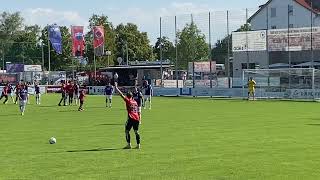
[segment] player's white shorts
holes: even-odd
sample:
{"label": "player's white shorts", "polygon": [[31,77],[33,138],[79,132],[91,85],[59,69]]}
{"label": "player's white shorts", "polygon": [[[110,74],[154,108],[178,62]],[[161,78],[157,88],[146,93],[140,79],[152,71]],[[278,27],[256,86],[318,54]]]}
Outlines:
{"label": "player's white shorts", "polygon": [[144,100],[151,100],[151,97],[153,96],[149,95],[144,95]]}
{"label": "player's white shorts", "polygon": [[142,109],[141,105],[139,108],[138,106],[138,113],[140,113],[141,115]]}
{"label": "player's white shorts", "polygon": [[26,106],[27,102],[27,100],[20,100],[19,102],[20,106]]}
{"label": "player's white shorts", "polygon": [[112,100],[112,95],[106,95],[106,98],[110,100]]}

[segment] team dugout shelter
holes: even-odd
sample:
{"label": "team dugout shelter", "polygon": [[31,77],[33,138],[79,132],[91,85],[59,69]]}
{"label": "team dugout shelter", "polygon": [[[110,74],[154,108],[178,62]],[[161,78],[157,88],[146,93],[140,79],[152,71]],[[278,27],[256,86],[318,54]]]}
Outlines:
{"label": "team dugout shelter", "polygon": [[165,72],[170,71],[174,67],[169,60],[168,60],[160,62],[161,61],[151,61],[153,62],[145,61],[138,61],[132,62],[131,61],[129,65],[122,65],[105,67],[100,69],[100,72],[112,79],[117,72],[118,75],[118,85],[121,86],[129,86],[142,85],[144,80],[147,80],[149,83],[154,84],[155,80],[163,78],[164,71]]}

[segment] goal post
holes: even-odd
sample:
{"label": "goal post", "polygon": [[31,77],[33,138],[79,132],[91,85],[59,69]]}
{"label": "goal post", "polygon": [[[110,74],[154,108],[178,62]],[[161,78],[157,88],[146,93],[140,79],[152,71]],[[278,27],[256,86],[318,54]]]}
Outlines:
{"label": "goal post", "polygon": [[247,69],[243,70],[242,81],[243,97],[247,98],[248,88],[247,84],[250,77],[251,77],[257,82],[256,89],[256,98],[267,99],[299,99],[312,100],[320,98],[320,71],[316,69],[312,68],[290,68],[286,69]]}

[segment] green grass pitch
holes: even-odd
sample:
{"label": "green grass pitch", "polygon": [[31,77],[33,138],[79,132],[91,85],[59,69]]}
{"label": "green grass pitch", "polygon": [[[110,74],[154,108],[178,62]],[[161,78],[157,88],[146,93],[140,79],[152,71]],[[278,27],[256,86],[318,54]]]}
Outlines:
{"label": "green grass pitch", "polygon": [[[254,179],[277,179],[281,180],[308,179],[312,180],[320,178],[320,107],[319,103],[266,101],[221,100],[182,98],[153,98],[153,110],[143,110],[143,122],[140,128],[142,140],[142,150],[121,150],[125,146],[124,127],[126,113],[124,104],[119,97],[115,97],[112,110],[105,108],[104,97],[100,96],[87,96],[84,112],[78,112],[76,106],[64,107],[57,107],[58,95],[44,95],[40,106],[33,105],[35,101],[33,97],[24,117],[20,116],[17,105],[9,104],[0,106],[0,179],[115,179],[129,179],[166,180],[193,179],[197,180],[210,179],[226,180],[239,179],[243,180]],[[56,136],[57,144],[51,145],[47,142],[51,136]],[[132,143],[135,145],[135,139],[132,131]]]}

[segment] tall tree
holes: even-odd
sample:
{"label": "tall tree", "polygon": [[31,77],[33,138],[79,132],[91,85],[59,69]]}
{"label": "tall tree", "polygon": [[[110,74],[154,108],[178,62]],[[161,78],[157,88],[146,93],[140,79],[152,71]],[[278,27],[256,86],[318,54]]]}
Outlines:
{"label": "tall tree", "polygon": [[85,37],[87,46],[87,50],[86,54],[92,63],[93,61],[93,35],[92,30],[94,26],[102,26],[104,27],[105,35],[104,33],[105,39],[105,51],[111,51],[111,55],[109,58],[110,63],[109,61],[108,63],[108,57],[104,56],[105,57],[100,57],[96,58],[98,67],[104,67],[109,63],[111,66],[116,60],[117,55],[116,57],[117,52],[116,45],[115,39],[116,41],[116,34],[114,28],[112,24],[108,19],[108,16],[102,15],[97,15],[95,14],[90,17],[89,22],[89,31],[86,35]]}
{"label": "tall tree", "polygon": [[162,43],[162,59],[165,60],[169,59],[169,60],[173,61],[175,58],[175,48],[172,42],[168,40],[170,39],[169,38],[164,36],[165,37],[159,38],[158,38],[156,43],[155,44],[153,48],[153,53],[155,54],[155,58],[159,60],[160,60],[160,46]]}
{"label": "tall tree", "polygon": [[[61,26],[60,29],[62,37],[63,50],[61,55],[57,54],[53,49],[50,42],[49,44],[51,48],[50,49],[51,71],[56,71],[69,69],[72,64],[71,52],[72,52],[71,48],[72,44],[71,39],[71,35],[69,31],[69,28],[65,26]],[[41,40],[43,42],[45,49],[44,47],[45,65],[46,69],[48,70],[48,31],[46,26],[42,31]]]}
{"label": "tall tree", "polygon": [[[23,19],[20,13],[20,12],[11,13],[7,12],[2,12],[0,15],[0,46],[1,50],[0,53],[1,57],[4,56],[8,55],[8,51],[12,45],[14,41],[15,36],[20,34],[23,28]],[[2,67],[2,62],[1,65]]]}
{"label": "tall tree", "polygon": [[201,61],[208,61],[209,59],[208,50],[209,52],[209,47],[205,40],[205,34],[204,36],[193,21],[192,23],[188,24],[186,24],[185,28],[180,32],[178,32],[178,42],[177,46],[178,50],[178,65],[180,69],[187,69],[188,67],[188,62]]}
{"label": "tall tree", "polygon": [[6,57],[7,61],[9,61],[13,63],[34,64],[41,64],[41,56],[42,58],[41,49],[41,44],[39,44],[40,28],[37,24],[32,26],[25,26],[23,30],[12,39],[13,40],[11,46],[11,48],[7,50]]}
{"label": "tall tree", "polygon": [[128,53],[129,61],[137,61],[152,60],[154,59],[152,47],[150,46],[150,42],[149,40],[146,32],[140,32],[137,25],[131,23],[125,24],[127,25],[122,24],[118,25],[116,29],[116,33],[117,33],[116,37],[117,47],[117,56],[119,57],[123,57],[124,61],[126,61],[126,52],[128,49]]}

